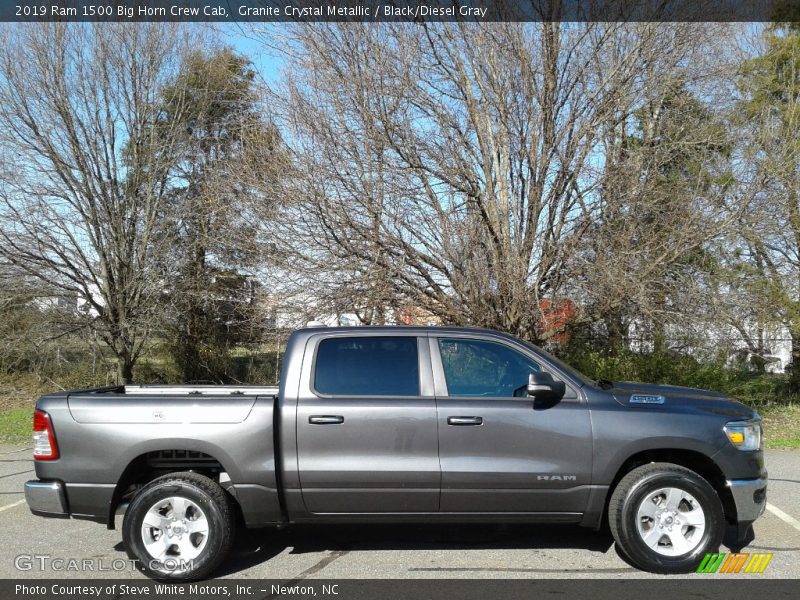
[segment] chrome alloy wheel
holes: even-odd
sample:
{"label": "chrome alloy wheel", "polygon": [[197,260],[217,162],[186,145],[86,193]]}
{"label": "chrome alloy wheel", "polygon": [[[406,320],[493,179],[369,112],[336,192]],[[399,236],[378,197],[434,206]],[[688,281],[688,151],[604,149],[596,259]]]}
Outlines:
{"label": "chrome alloy wheel", "polygon": [[141,534],[146,551],[154,560],[163,562],[169,559],[177,559],[178,563],[192,560],[199,556],[207,543],[209,526],[205,513],[196,503],[183,497],[173,496],[158,501],[147,512],[142,523]]}
{"label": "chrome alloy wheel", "polygon": [[648,493],[638,506],[636,517],[638,534],[647,546],[660,555],[674,557],[686,554],[695,549],[700,543],[706,528],[706,516],[700,504],[693,495],[679,488],[667,487]]}

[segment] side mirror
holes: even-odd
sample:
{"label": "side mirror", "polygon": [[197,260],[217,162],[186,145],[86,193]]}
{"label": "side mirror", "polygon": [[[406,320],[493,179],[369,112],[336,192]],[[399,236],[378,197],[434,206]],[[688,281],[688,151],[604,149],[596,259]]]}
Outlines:
{"label": "side mirror", "polygon": [[549,373],[542,371],[530,373],[527,388],[527,395],[537,400],[554,401],[560,400],[565,395],[566,389],[565,383],[561,381],[556,381]]}

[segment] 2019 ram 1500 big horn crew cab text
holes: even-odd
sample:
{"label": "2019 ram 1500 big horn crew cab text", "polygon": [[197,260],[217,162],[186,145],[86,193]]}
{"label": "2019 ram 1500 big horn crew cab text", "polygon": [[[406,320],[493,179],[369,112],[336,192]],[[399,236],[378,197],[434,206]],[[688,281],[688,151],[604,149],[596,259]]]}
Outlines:
{"label": "2019 ram 1500 big horn crew cab text", "polygon": [[34,454],[37,479],[25,484],[27,503],[36,515],[96,520],[113,529],[115,513],[125,508],[122,535],[128,552],[152,578],[185,580],[209,576],[231,548],[237,514],[247,527],[272,527],[304,522],[498,521],[574,523],[598,529],[605,518],[620,549],[633,564],[650,572],[671,573],[690,570],[720,545],[727,522],[745,532],[766,507],[766,482],[759,415],[744,405],[714,392],[678,387],[592,381],[535,346],[505,334],[479,329],[436,327],[302,328],[289,338],[279,387],[189,386],[127,386],[44,395],[37,403],[34,421]]}

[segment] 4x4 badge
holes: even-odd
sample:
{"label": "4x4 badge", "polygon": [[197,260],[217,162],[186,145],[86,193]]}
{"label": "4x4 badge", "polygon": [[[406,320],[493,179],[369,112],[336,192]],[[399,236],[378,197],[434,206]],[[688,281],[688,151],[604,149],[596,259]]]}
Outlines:
{"label": "4x4 badge", "polygon": [[665,397],[661,395],[655,395],[635,394],[630,396],[630,404],[665,404]]}

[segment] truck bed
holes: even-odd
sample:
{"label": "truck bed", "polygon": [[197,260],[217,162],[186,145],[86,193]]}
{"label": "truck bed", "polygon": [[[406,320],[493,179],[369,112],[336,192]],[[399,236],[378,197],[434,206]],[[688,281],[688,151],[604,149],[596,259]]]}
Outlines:
{"label": "truck bed", "polygon": [[36,406],[48,414],[57,437],[60,456],[58,460],[35,462],[38,480],[63,482],[64,501],[72,516],[100,521],[112,525],[114,512],[125,491],[140,473],[150,468],[163,468],[174,462],[172,468],[191,470],[198,461],[225,475],[230,482],[227,489],[242,505],[248,526],[262,526],[283,521],[277,493],[273,428],[277,386],[127,385],[56,393],[41,397]]}

